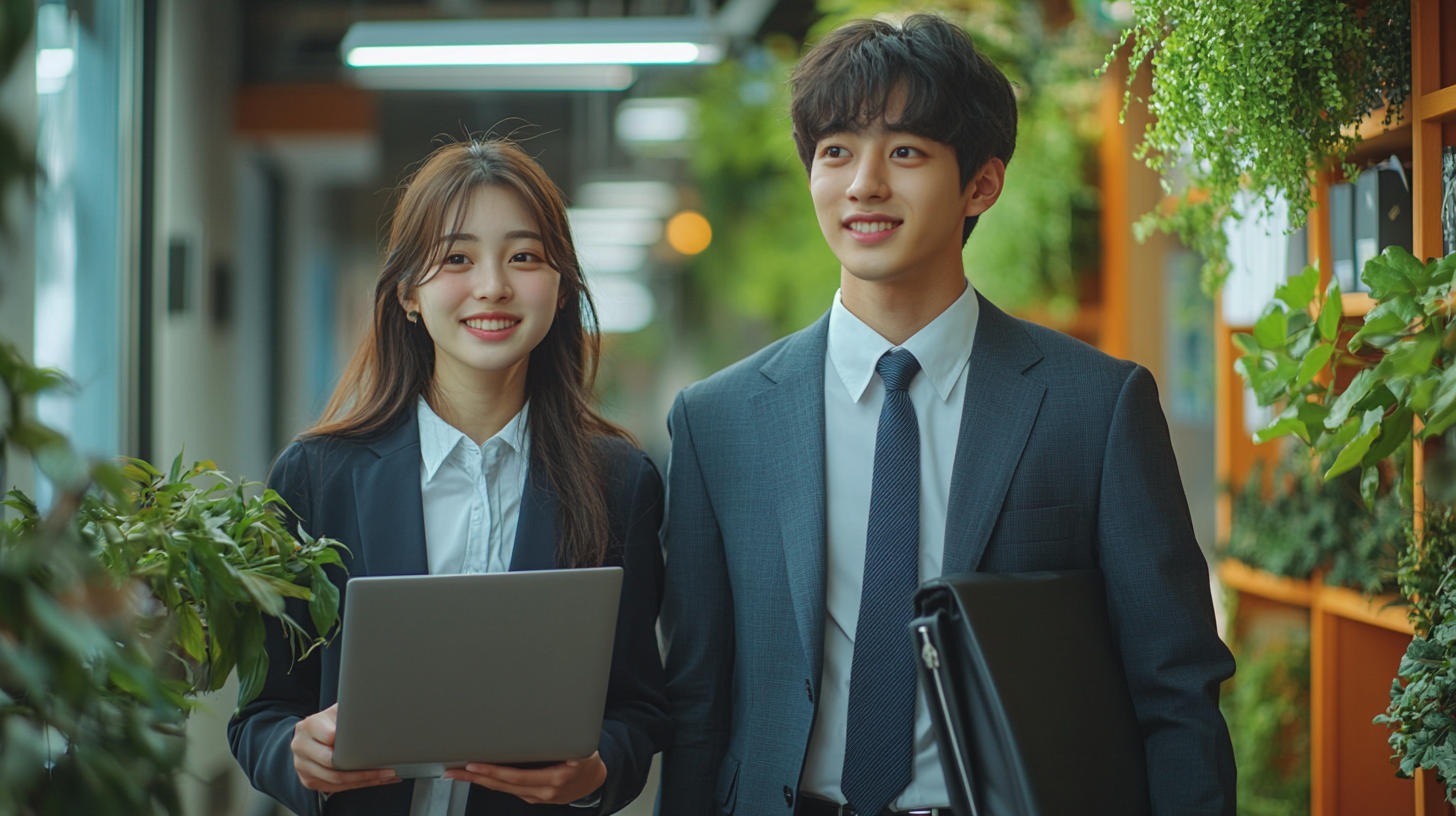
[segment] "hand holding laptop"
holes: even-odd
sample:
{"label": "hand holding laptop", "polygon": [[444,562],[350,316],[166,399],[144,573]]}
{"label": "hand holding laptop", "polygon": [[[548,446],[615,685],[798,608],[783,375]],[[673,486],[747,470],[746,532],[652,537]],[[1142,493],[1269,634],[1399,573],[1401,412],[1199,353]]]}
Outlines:
{"label": "hand holding laptop", "polygon": [[296,773],[305,788],[328,793],[399,782],[394,769],[381,769],[358,771],[337,771],[333,765],[333,748],[335,740],[337,712],[338,705],[334,705],[297,723],[291,745]]}
{"label": "hand holding laptop", "polygon": [[482,763],[471,763],[460,769],[446,770],[444,778],[468,781],[481,786],[517,796],[529,804],[566,804],[583,799],[599,789],[606,780],[607,770],[598,753],[594,753],[586,759],[568,761],[545,767],[528,769]]}

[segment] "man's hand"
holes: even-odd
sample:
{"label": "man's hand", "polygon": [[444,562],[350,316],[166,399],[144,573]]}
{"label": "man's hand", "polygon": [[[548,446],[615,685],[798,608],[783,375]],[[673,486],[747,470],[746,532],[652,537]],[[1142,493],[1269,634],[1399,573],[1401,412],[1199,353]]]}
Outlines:
{"label": "man's hand", "polygon": [[600,788],[606,780],[607,771],[597,752],[584,760],[571,760],[544,768],[524,769],[481,763],[470,763],[464,768],[445,771],[444,778],[464,780],[491,789],[514,795],[531,804],[569,804],[589,796]]}
{"label": "man's hand", "polygon": [[335,770],[332,763],[336,727],[337,703],[327,709],[298,722],[291,743],[295,770],[302,784],[307,789],[329,793],[398,782],[395,771],[387,769],[347,772]]}

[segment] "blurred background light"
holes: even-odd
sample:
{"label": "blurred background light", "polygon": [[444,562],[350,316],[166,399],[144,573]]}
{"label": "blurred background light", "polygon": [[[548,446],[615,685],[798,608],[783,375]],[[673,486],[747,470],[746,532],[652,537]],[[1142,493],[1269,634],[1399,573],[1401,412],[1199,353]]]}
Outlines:
{"label": "blurred background light", "polygon": [[702,214],[690,210],[686,210],[676,214],[668,221],[666,230],[669,244],[677,251],[685,255],[695,255],[701,253],[710,245],[712,237],[711,225]]}
{"label": "blurred background light", "polygon": [[622,246],[590,244],[584,245],[578,243],[577,250],[579,260],[583,269],[587,275],[616,275],[636,272],[642,269],[648,257],[646,248],[641,246]]}
{"label": "blurred background light", "polygon": [[660,218],[665,218],[678,210],[678,194],[673,185],[662,181],[625,180],[621,181],[596,181],[583,184],[577,189],[576,202],[580,208],[629,208],[645,210]]}
{"label": "blurred background light", "polygon": [[624,142],[641,143],[681,142],[695,135],[697,102],[690,98],[642,98],[624,101],[618,108],[615,122],[617,137]]}
{"label": "blurred background light", "polygon": [[615,276],[605,276],[589,280],[588,285],[595,303],[599,329],[604,333],[630,333],[644,328],[652,321],[655,311],[655,301],[651,292],[644,284],[630,278]]}
{"label": "blurred background light", "polygon": [[495,66],[375,68],[350,72],[355,85],[374,90],[506,91],[620,91],[632,86],[638,74],[630,65],[544,65],[534,66],[512,65]]}
{"label": "blurred background light", "polygon": [[38,50],[36,64],[36,89],[39,94],[57,93],[64,88],[66,80],[73,70],[75,62],[75,51],[70,48],[43,48]]}
{"label": "blurred background light", "polygon": [[567,210],[574,240],[578,245],[649,246],[658,242],[663,234],[662,221],[648,209],[620,207],[603,208],[574,208]]}
{"label": "blurred background light", "polygon": [[554,43],[394,46],[367,46],[354,48],[347,53],[346,61],[353,68],[419,66],[516,66],[634,64],[690,64],[698,61],[701,50],[697,44],[682,42],[650,43],[628,42],[598,42],[594,43]]}

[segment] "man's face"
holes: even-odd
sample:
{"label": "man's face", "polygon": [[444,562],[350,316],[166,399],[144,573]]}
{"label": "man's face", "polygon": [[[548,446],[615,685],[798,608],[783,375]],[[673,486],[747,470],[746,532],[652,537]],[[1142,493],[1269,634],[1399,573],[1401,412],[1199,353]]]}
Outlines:
{"label": "man's face", "polygon": [[832,134],[817,141],[810,172],[810,188],[821,231],[846,272],[863,281],[888,281],[949,264],[959,267],[964,219],[990,206],[977,207],[976,182],[962,190],[955,148],[925,137],[889,130],[881,123],[868,131]]}

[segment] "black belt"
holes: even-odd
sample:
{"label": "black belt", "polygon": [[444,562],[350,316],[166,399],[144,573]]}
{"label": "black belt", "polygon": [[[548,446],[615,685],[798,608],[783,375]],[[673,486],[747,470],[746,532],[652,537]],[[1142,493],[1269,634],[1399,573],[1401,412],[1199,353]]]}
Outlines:
{"label": "black belt", "polygon": [[[799,796],[794,812],[795,816],[860,816],[860,814],[848,805],[842,805],[825,800],[806,796]],[[950,808],[926,808],[903,811],[886,810],[882,816],[955,816]]]}

